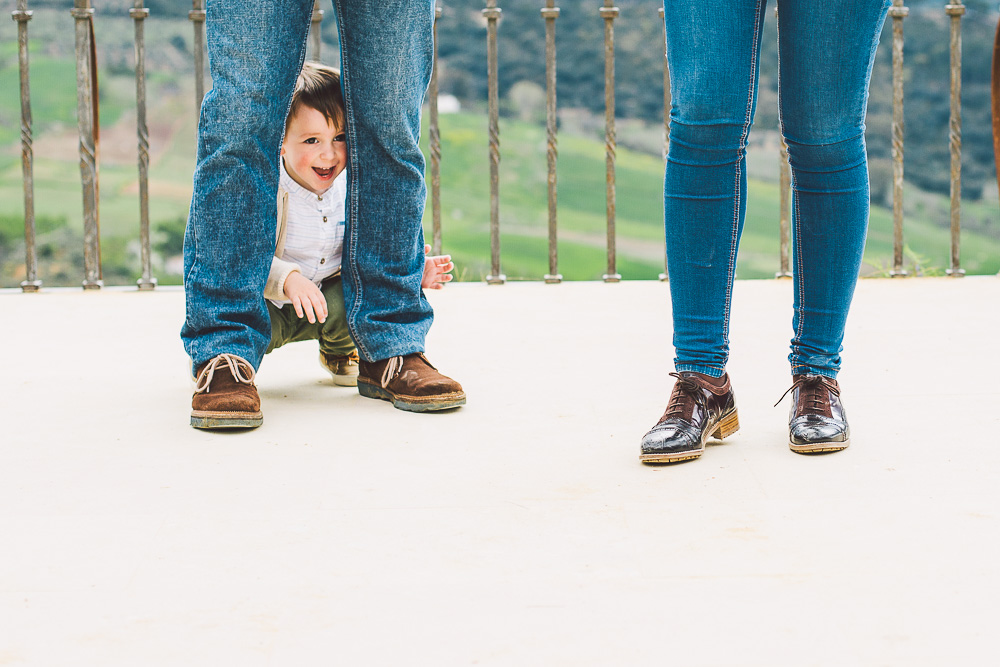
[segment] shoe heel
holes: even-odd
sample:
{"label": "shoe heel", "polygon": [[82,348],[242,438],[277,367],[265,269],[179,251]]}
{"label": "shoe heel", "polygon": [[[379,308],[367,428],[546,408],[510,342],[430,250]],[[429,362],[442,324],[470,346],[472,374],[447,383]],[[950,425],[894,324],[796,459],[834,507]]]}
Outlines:
{"label": "shoe heel", "polygon": [[732,413],[724,417],[711,435],[716,439],[721,440],[731,435],[739,430],[738,412],[735,409]]}

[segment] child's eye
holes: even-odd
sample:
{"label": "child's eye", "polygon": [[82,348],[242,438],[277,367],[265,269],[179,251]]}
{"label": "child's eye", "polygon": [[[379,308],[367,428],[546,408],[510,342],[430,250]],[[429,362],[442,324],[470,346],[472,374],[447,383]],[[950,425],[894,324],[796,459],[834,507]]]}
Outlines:
{"label": "child's eye", "polygon": [[346,142],[346,134],[343,134],[343,133],[338,135],[333,138],[333,141],[338,143],[342,142]]}
{"label": "child's eye", "polygon": [[314,137],[311,137],[306,139],[303,143],[310,144],[314,144],[318,143],[318,139]]}

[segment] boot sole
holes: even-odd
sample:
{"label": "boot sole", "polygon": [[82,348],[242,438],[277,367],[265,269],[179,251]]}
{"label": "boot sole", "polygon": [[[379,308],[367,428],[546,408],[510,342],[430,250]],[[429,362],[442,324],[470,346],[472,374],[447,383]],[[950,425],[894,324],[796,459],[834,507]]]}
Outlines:
{"label": "boot sole", "polygon": [[241,413],[206,411],[192,411],[190,425],[195,428],[210,430],[215,429],[254,428],[259,427],[263,420],[262,412],[252,413]]}
{"label": "boot sole", "polygon": [[659,464],[676,463],[700,458],[704,451],[704,445],[700,450],[696,450],[691,452],[686,452],[674,454],[648,454],[640,455],[640,462],[646,464]]}
{"label": "boot sole", "polygon": [[408,397],[397,395],[379,386],[361,380],[356,384],[360,395],[365,397],[389,401],[398,409],[413,412],[422,412],[446,410],[458,407],[466,403],[466,396],[464,392],[460,392],[423,397]]}
{"label": "boot sole", "polygon": [[827,442],[803,444],[796,444],[789,441],[789,447],[793,452],[801,454],[814,454],[835,452],[845,450],[850,444],[850,440],[840,442]]}
{"label": "boot sole", "polygon": [[738,412],[735,408],[732,412],[721,417],[718,424],[710,433],[706,430],[707,434],[702,440],[700,449],[687,452],[656,454],[640,454],[640,462],[653,464],[661,463],[676,463],[700,458],[705,450],[705,441],[710,437],[721,441],[739,430]]}

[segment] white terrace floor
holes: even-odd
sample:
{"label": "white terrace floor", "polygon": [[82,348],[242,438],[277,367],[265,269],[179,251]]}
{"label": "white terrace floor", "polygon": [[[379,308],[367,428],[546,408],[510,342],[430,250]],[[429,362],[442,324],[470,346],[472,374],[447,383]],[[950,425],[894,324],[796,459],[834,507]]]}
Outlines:
{"label": "white terrace floor", "polygon": [[731,372],[739,400],[742,431],[698,460],[665,469],[638,464],[638,439],[662,412],[671,383],[668,287],[659,283],[455,285],[431,296],[439,317],[429,340],[430,358],[467,387],[468,405],[450,414],[407,414],[332,385],[316,362],[313,344],[295,344],[267,358],[258,378],[266,415],[263,428],[243,433],[204,433],[188,427],[190,387],[178,332],[184,309],[180,290],[0,293],[3,324],[0,472],[0,665],[58,666],[556,665],[807,665],[999,665],[1000,583],[1000,278],[871,280],[860,283],[848,334],[843,383],[854,443],[843,453],[814,457],[795,456],[785,446],[786,403],[772,407],[789,383],[785,363],[792,290],[788,281],[738,282],[735,293]]}

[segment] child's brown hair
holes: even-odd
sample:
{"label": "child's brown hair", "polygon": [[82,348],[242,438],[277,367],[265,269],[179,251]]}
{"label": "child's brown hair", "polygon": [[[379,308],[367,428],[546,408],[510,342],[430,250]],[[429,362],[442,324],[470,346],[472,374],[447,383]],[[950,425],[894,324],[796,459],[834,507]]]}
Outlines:
{"label": "child's brown hair", "polygon": [[339,70],[319,63],[305,62],[296,82],[286,122],[286,129],[290,121],[302,107],[312,108],[323,114],[335,127],[344,129],[346,115]]}

